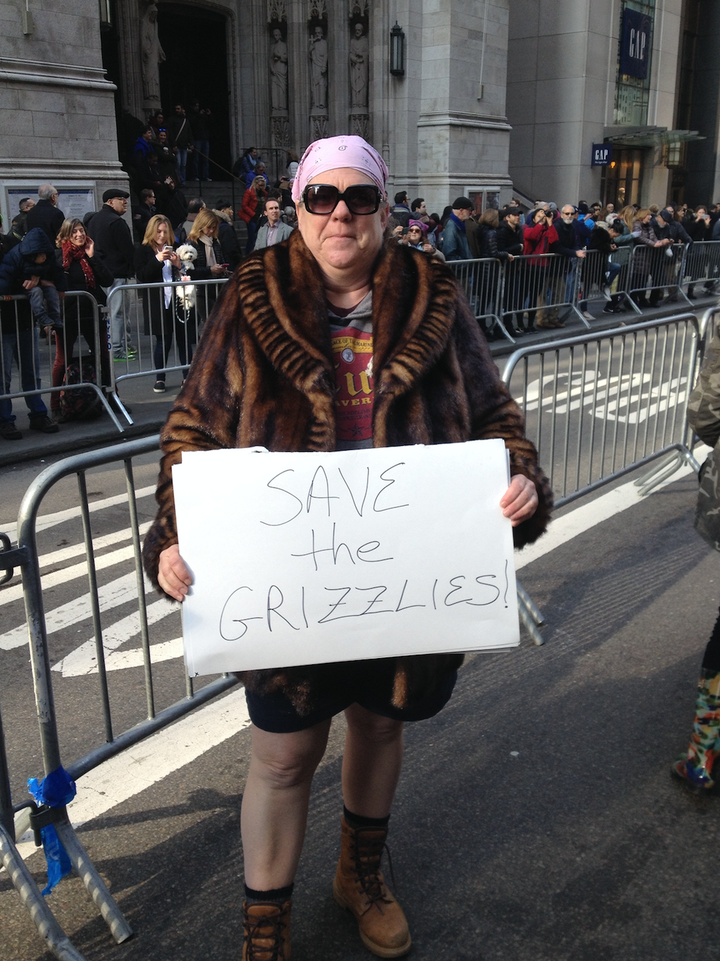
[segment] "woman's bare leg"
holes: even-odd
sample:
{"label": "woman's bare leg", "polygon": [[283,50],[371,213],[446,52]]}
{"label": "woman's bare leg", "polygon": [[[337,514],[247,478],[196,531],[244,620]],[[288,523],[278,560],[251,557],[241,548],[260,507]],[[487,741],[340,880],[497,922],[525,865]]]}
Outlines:
{"label": "woman's bare leg", "polygon": [[305,832],[310,791],[313,775],[325,751],[331,721],[327,720],[307,730],[293,733],[275,734],[252,727],[252,751],[250,767],[242,804],[241,825],[243,842],[246,886],[259,891],[266,891],[285,887],[293,881],[302,849]]}
{"label": "woman's bare leg", "polygon": [[352,704],[345,712],[348,727],[342,769],[343,798],[346,808],[354,814],[371,818],[382,818],[389,815],[400,774],[403,751],[403,723],[374,714],[357,704]]}

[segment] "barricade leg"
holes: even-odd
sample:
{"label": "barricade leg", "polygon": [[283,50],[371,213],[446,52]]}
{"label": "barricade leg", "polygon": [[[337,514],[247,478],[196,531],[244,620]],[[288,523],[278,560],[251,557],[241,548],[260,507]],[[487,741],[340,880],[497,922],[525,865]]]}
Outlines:
{"label": "barricade leg", "polygon": [[[62,766],[54,703],[38,555],[35,548],[22,564],[22,578],[30,645],[30,651],[45,776]],[[109,927],[114,938],[120,943],[132,936],[132,932],[108,890],[76,836],[64,810],[59,809],[59,815],[53,822],[59,838],[77,872]],[[18,521],[18,545],[34,545],[34,530],[35,518],[32,509],[26,517],[21,506]]]}
{"label": "barricade leg", "polygon": [[516,582],[516,588],[519,605],[518,609],[520,618],[535,644],[539,647],[545,643],[544,639],[538,627],[545,623],[543,615],[519,582]]}
{"label": "barricade leg", "polygon": [[0,853],[4,867],[47,947],[59,961],[85,961],[84,957],[74,947],[54,917],[24,861],[17,850],[13,840],[2,825],[0,825]]}
{"label": "barricade leg", "polygon": [[673,474],[682,468],[683,464],[688,464],[698,473],[700,466],[690,450],[685,449],[675,451],[666,457],[659,460],[653,467],[634,482],[638,488],[641,496],[646,496]]}
{"label": "barricade leg", "polygon": [[113,937],[117,943],[122,943],[133,936],[133,932],[80,842],[70,822],[65,818],[55,822],[55,829],[68,855],[73,866],[109,928]]}

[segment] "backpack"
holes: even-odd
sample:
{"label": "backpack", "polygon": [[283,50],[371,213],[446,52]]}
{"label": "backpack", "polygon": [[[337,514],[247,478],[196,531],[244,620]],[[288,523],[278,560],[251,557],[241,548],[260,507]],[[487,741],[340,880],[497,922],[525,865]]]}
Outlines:
{"label": "backpack", "polygon": [[[62,417],[66,420],[90,420],[102,415],[104,406],[96,391],[91,386],[60,391],[60,409]],[[78,384],[96,385],[96,376],[94,368],[90,363],[82,362],[82,369],[77,361],[73,361],[67,366],[63,380],[63,386]]]}

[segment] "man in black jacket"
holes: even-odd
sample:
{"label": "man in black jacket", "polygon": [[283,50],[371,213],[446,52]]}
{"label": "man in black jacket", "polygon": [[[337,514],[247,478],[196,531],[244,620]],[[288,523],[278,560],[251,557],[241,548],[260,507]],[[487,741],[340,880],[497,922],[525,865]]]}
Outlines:
{"label": "man in black jacket", "polygon": [[57,208],[58,192],[52,184],[44,184],[39,187],[38,193],[39,201],[27,212],[26,223],[26,232],[37,227],[43,229],[53,244],[65,218],[63,212]]}
{"label": "man in black jacket", "polygon": [[507,314],[515,310],[519,311],[514,327],[514,332],[521,335],[526,332],[522,324],[523,311],[521,302],[522,268],[522,262],[513,263],[515,257],[522,255],[524,246],[522,226],[520,226],[522,211],[520,207],[512,206],[506,206],[499,213],[500,221],[496,234],[497,250],[507,254],[506,273],[506,279],[503,296],[503,314]]}
{"label": "man in black jacket", "polygon": [[[578,273],[578,261],[585,258],[583,238],[577,227],[577,209],[571,204],[564,204],[561,209],[560,216],[554,223],[558,236],[558,242],[550,248],[555,253],[559,253],[566,257],[564,274],[565,280],[564,303],[573,303]],[[559,315],[556,320],[560,321]]]}
{"label": "man in black jacket", "polygon": [[[664,260],[660,261],[661,254],[659,249],[655,256],[659,275],[655,284],[655,288],[651,291],[649,301],[651,306],[657,306],[661,299],[663,291],[658,285],[661,279],[665,279],[669,284],[667,302],[678,302],[678,286],[671,283],[676,277],[682,256],[675,250],[665,258],[665,251],[661,252]],[[675,220],[673,214],[665,208],[659,211],[654,220],[653,227],[658,240],[665,241],[668,249],[675,244],[692,244],[692,239],[681,223]]]}
{"label": "man in black jacket", "polygon": [[398,191],[394,197],[394,205],[390,212],[393,219],[407,229],[411,216],[411,212],[409,204],[409,198],[406,191]]}
{"label": "man in black jacket", "polygon": [[116,361],[126,360],[137,352],[131,342],[129,316],[130,301],[125,304],[127,310],[122,310],[126,295],[109,296],[116,287],[131,282],[134,275],[134,246],[130,228],[124,218],[130,194],[118,188],[110,188],[103,193],[103,207],[88,223],[88,233],[95,243],[95,254],[111,272],[114,279],[112,286],[106,290],[109,298],[110,322],[113,356]]}

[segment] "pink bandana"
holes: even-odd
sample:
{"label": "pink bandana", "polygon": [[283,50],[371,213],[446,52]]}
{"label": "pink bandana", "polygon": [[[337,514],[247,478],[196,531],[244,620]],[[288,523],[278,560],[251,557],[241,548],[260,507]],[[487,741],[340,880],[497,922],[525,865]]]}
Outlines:
{"label": "pink bandana", "polygon": [[308,182],[324,171],[341,168],[352,168],[361,172],[385,194],[388,171],[386,164],[378,152],[360,136],[348,135],[317,140],[307,148],[299,164],[292,186],[292,199],[296,204],[300,201]]}

